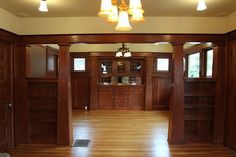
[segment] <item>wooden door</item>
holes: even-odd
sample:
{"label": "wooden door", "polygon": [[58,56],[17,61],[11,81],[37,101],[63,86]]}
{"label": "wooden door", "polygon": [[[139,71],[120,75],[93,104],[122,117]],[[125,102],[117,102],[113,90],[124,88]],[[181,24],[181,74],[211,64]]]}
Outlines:
{"label": "wooden door", "polygon": [[6,43],[2,41],[0,41],[0,152],[2,152],[6,150],[10,147],[11,143],[11,128],[12,124],[11,121],[12,109],[9,104],[10,104],[11,98],[11,72],[10,68],[11,64],[11,50],[10,46]]}

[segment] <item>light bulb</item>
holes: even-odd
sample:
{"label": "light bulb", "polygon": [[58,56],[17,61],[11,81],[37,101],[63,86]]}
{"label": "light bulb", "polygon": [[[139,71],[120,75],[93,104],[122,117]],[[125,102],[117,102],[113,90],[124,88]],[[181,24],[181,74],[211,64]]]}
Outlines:
{"label": "light bulb", "polygon": [[48,12],[48,10],[46,0],[41,0],[39,8],[39,11],[44,12]]}
{"label": "light bulb", "polygon": [[119,18],[118,23],[116,27],[116,30],[125,31],[131,30],[132,28],[129,22],[128,12],[126,11],[120,11],[119,14]]}
{"label": "light bulb", "polygon": [[198,3],[197,9],[198,11],[202,11],[206,9],[207,9],[207,7],[205,3],[205,0],[199,0]]}
{"label": "light bulb", "polygon": [[98,15],[102,17],[107,17],[111,15],[112,13],[112,1],[110,0],[102,0],[101,3],[101,7],[99,12]]}

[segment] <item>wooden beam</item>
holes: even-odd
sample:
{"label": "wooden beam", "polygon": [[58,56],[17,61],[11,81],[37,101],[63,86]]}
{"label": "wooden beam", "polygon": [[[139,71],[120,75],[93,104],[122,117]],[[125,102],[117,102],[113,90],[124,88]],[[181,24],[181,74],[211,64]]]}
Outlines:
{"label": "wooden beam", "polygon": [[183,47],[184,43],[173,43],[173,65],[174,69],[173,72],[173,76],[172,91],[171,96],[169,125],[168,140],[170,144],[182,144],[184,141],[184,80],[183,61],[183,54],[184,52]]}
{"label": "wooden beam", "polygon": [[146,43],[167,42],[186,42],[190,41],[207,42],[224,42],[224,40],[225,36],[221,34],[75,34],[73,35],[69,34],[67,35],[24,35],[20,36],[20,41],[21,43],[34,44],[47,44],[68,43],[72,44],[75,43],[101,43],[99,44],[106,43],[128,43],[126,42],[133,43]]}
{"label": "wooden beam", "polygon": [[73,140],[72,139],[72,113],[71,92],[71,87],[70,66],[70,53],[69,49],[70,45],[66,44],[60,44],[59,47],[59,58],[58,79],[58,112],[57,117],[58,115],[57,130],[57,144],[62,145],[68,146],[72,144]]}

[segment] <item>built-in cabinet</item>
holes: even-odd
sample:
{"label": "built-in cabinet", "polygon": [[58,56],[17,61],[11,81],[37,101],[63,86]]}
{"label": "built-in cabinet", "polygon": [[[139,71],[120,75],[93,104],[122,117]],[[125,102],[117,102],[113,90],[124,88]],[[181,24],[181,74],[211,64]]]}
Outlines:
{"label": "built-in cabinet", "polygon": [[99,75],[98,94],[98,108],[101,109],[144,109],[144,99],[145,101],[144,92],[145,88],[144,81],[144,69],[145,71],[144,62],[146,62],[142,59],[127,59],[105,58],[100,58],[98,62]]}

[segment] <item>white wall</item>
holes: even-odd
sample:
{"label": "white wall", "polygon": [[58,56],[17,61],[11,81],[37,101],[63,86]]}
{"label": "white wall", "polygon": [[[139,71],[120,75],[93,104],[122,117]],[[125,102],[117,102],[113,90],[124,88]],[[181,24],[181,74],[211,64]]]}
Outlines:
{"label": "white wall", "polygon": [[145,17],[146,21],[143,23],[133,24],[133,30],[129,32],[125,32],[115,31],[115,24],[106,23],[105,20],[99,17],[78,17],[42,18],[28,18],[18,17],[0,8],[0,28],[4,29],[9,31],[20,35],[41,34],[71,34],[94,33],[168,33],[195,33],[212,34],[216,33],[222,34],[236,29],[236,12],[232,14],[227,17]]}
{"label": "white wall", "polygon": [[20,18],[6,11],[1,8],[0,9],[0,28],[1,28],[8,31],[15,33],[17,33],[17,34],[21,32],[21,29]]}
{"label": "white wall", "polygon": [[[121,47],[123,45],[119,44],[72,44],[70,48],[70,52],[116,52],[117,48]],[[132,52],[170,52],[171,54],[172,50],[172,46],[169,44],[162,45],[152,44],[126,44],[126,45],[130,50]]]}

